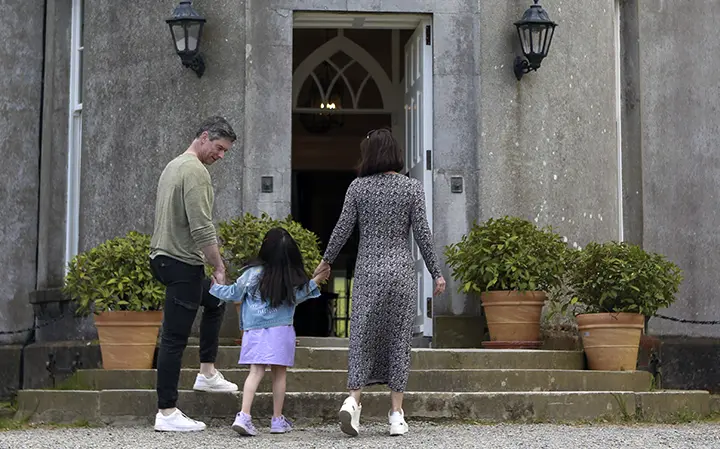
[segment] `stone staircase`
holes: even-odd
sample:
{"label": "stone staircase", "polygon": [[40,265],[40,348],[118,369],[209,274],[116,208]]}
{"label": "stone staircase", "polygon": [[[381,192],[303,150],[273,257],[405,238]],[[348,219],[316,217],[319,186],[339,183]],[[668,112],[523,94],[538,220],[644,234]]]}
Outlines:
{"label": "stone staircase", "polygon": [[[627,372],[606,372],[585,370],[584,354],[578,351],[451,349],[416,349],[412,353],[412,368],[404,408],[409,419],[445,419],[488,422],[520,421],[525,422],[577,422],[597,420],[675,421],[706,417],[711,413],[711,397],[706,391],[654,391],[651,375],[645,371]],[[156,411],[155,370],[108,371],[100,369],[81,370],[53,390],[23,390],[18,393],[18,419],[28,419],[32,422],[129,424],[150,423]],[[300,338],[295,367],[288,372],[285,414],[290,417],[305,422],[334,421],[346,393],[347,340]],[[185,354],[180,382],[179,407],[187,414],[198,419],[231,421],[240,406],[241,394],[196,392],[191,390],[199,361],[197,346],[189,346]],[[386,387],[376,386],[366,389],[363,398],[363,420],[384,420],[390,403]],[[242,386],[248,369],[237,365],[239,346],[221,346],[216,364],[226,378]],[[272,400],[269,375],[261,383],[252,414],[260,419],[271,416]]]}

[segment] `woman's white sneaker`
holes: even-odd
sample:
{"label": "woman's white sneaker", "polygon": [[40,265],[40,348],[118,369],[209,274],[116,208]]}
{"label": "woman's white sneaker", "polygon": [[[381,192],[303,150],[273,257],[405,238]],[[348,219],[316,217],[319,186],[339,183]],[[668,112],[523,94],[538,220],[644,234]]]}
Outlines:
{"label": "woman's white sneaker", "polygon": [[173,432],[194,432],[206,430],[206,426],[203,422],[194,420],[188,417],[177,408],[173,413],[165,417],[160,411],[156,415],[154,427],[154,431]]}
{"label": "woman's white sneaker", "polygon": [[193,389],[197,391],[212,392],[234,392],[238,391],[238,386],[235,384],[226,380],[219,370],[214,375],[208,378],[205,375],[198,373],[194,384]]}
{"label": "woman's white sneaker", "polygon": [[399,412],[392,412],[392,411],[388,413],[389,418],[390,430],[390,436],[397,436],[406,434],[409,430],[408,426],[404,419],[404,411],[400,410]]}
{"label": "woman's white sneaker", "polygon": [[340,428],[343,433],[352,436],[357,436],[359,433],[359,422],[362,408],[353,397],[348,397],[344,402],[339,412]]}

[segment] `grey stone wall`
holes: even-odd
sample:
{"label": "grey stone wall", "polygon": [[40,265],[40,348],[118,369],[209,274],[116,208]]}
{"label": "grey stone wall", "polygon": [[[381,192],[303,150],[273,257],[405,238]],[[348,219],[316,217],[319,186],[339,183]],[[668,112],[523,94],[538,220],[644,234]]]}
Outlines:
{"label": "grey stone wall", "polygon": [[[2,278],[8,280],[0,284],[0,330],[9,331],[29,327],[33,322],[32,309],[28,302],[28,293],[36,288],[37,219],[39,174],[39,149],[43,62],[43,42],[44,0],[6,0],[3,5],[0,22],[0,80],[0,152],[3,156],[3,162],[0,166],[0,209],[3,217],[0,223],[0,266],[3,270]],[[23,333],[7,336],[0,335],[0,343],[22,342],[27,337]]]}
{"label": "grey stone wall", "polygon": [[[718,204],[720,157],[720,87],[718,75],[720,64],[713,56],[720,52],[720,36],[717,32],[717,2],[712,0],[698,0],[691,2],[636,2],[639,40],[640,112],[642,135],[642,154],[643,244],[646,249],[665,254],[686,272],[677,304],[661,313],[682,318],[700,320],[720,320],[720,305],[714,293],[720,271],[720,210]],[[654,319],[650,321],[650,330],[655,334],[720,337],[720,326],[703,326],[673,323]]]}
{"label": "grey stone wall", "polygon": [[164,22],[178,2],[164,0],[157,2],[87,2],[85,16],[85,87],[82,165],[80,247],[81,251],[131,230],[152,233],[157,180],[166,163],[187,149],[203,117],[217,114],[225,116],[239,135],[239,139],[224,160],[210,168],[216,192],[215,218],[220,219],[241,213],[245,82],[245,3],[240,1],[201,2],[194,6],[208,19],[201,48],[208,68],[202,78],[183,66],[175,53],[169,30]]}
{"label": "grey stone wall", "polygon": [[583,246],[592,240],[601,241],[619,238],[617,138],[616,124],[614,2],[610,0],[590,2],[540,2],[558,25],[549,54],[538,71],[526,75],[517,82],[512,70],[514,56],[521,53],[514,23],[531,3],[524,0],[480,2],[480,88],[476,94],[480,111],[478,157],[481,219],[509,214],[532,220],[540,225],[554,225],[571,246]]}

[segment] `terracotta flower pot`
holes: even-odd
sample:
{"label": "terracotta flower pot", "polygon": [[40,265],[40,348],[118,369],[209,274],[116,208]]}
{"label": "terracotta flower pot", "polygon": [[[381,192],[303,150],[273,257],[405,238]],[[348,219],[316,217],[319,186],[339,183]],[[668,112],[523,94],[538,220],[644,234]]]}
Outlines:
{"label": "terracotta flower pot", "polygon": [[94,316],[95,322],[99,337],[103,364],[103,368],[108,370],[151,369],[160,326],[162,319],[162,311],[131,312],[125,311],[117,311],[113,312],[104,312]]}
{"label": "terracotta flower pot", "polygon": [[645,318],[642,314],[626,313],[597,313],[595,314],[581,314],[576,317],[579,331],[581,335],[590,370],[622,371],[636,371],[640,338],[644,328]]}
{"label": "terracotta flower pot", "polygon": [[[491,341],[507,343],[507,347],[540,347],[540,326],[541,314],[546,298],[546,293],[538,291],[525,292],[511,291],[491,291],[480,294],[488,325]],[[485,345],[491,347],[501,347],[496,344]],[[512,344],[512,342],[522,342],[522,344]]]}

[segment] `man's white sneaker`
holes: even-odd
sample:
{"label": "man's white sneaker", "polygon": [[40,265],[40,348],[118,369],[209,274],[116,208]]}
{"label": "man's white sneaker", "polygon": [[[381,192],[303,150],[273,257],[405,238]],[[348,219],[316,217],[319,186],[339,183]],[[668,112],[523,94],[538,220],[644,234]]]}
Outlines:
{"label": "man's white sneaker", "polygon": [[194,384],[193,389],[198,391],[213,392],[234,392],[238,391],[238,386],[235,384],[226,380],[220,372],[216,371],[215,375],[209,378],[202,374],[198,373]]}
{"label": "man's white sneaker", "polygon": [[154,427],[154,431],[173,432],[194,432],[206,430],[206,426],[203,422],[194,420],[188,417],[177,408],[172,414],[166,416],[159,412],[156,415]]}
{"label": "man's white sneaker", "polygon": [[350,436],[357,436],[359,433],[359,422],[362,408],[353,397],[348,397],[344,402],[339,412],[340,427],[341,431]]}
{"label": "man's white sneaker", "polygon": [[408,426],[404,419],[404,411],[400,410],[399,412],[388,412],[390,428],[390,436],[397,436],[406,434],[409,430]]}

